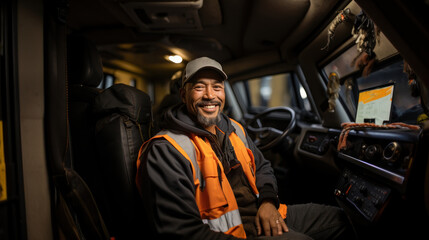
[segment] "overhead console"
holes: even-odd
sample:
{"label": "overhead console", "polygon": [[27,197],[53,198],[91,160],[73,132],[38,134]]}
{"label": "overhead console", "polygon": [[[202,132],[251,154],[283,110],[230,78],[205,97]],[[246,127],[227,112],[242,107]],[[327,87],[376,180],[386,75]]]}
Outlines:
{"label": "overhead console", "polygon": [[411,171],[416,160],[417,149],[421,134],[421,131],[411,130],[381,130],[367,129],[369,130],[353,131],[350,132],[347,139],[347,148],[338,152],[338,164],[344,166],[343,173],[339,180],[335,190],[335,194],[338,198],[338,200],[355,210],[370,222],[375,222],[379,217],[386,206],[393,191],[403,196],[406,192]]}

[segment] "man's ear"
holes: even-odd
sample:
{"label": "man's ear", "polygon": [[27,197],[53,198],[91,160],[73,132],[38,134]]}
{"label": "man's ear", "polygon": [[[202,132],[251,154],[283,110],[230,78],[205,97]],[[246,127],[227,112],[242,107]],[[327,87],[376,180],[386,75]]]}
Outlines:
{"label": "man's ear", "polygon": [[183,103],[186,103],[185,93],[186,93],[185,87],[181,87],[180,90],[180,95]]}

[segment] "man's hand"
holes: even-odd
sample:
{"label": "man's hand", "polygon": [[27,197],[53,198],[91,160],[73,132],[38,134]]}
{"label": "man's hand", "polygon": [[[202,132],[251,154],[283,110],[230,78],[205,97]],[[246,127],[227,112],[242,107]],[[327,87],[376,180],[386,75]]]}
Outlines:
{"label": "man's hand", "polygon": [[258,235],[262,235],[262,228],[266,236],[277,236],[289,231],[287,226],[285,222],[276,208],[274,204],[270,201],[264,201],[260,206],[256,215],[255,222],[257,229]]}

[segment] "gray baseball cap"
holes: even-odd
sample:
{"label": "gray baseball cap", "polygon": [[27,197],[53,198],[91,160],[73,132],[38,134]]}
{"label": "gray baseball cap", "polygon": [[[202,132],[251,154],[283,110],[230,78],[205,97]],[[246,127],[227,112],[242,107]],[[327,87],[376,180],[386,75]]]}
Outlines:
{"label": "gray baseball cap", "polygon": [[199,71],[203,69],[212,69],[218,72],[223,79],[224,81],[228,78],[226,74],[223,70],[221,64],[214,60],[210,58],[206,57],[201,57],[188,62],[182,76],[182,87]]}

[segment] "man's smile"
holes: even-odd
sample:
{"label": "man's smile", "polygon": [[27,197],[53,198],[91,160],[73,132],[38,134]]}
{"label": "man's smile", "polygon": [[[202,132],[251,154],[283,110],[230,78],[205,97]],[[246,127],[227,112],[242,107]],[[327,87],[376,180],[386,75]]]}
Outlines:
{"label": "man's smile", "polygon": [[212,113],[214,113],[218,111],[220,104],[221,103],[217,102],[203,103],[205,102],[197,104],[197,107],[201,109],[203,112],[211,114]]}
{"label": "man's smile", "polygon": [[217,106],[219,105],[206,105],[202,107],[203,111],[205,112],[212,113],[217,111]]}

